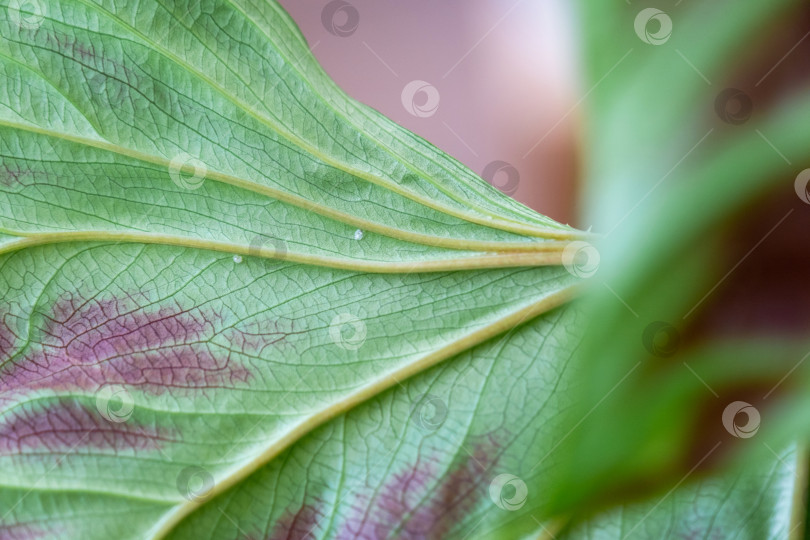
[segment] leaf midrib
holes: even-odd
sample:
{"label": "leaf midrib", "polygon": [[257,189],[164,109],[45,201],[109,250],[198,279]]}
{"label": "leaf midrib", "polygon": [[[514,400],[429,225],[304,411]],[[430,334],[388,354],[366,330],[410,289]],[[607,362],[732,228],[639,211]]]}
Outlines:
{"label": "leaf midrib", "polygon": [[0,255],[26,248],[59,243],[80,242],[158,244],[201,249],[250,256],[257,256],[316,266],[370,273],[442,272],[491,268],[505,268],[562,265],[562,250],[534,253],[493,253],[415,262],[381,262],[357,261],[305,254],[288,251],[280,255],[272,249],[264,247],[254,249],[247,245],[170,235],[88,230],[29,234],[18,239],[0,245]]}

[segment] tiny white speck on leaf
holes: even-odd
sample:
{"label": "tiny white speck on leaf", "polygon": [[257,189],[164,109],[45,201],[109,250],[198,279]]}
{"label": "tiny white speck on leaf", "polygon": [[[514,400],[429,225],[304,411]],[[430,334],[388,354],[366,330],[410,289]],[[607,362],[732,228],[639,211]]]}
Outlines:
{"label": "tiny white speck on leaf", "polygon": [[357,240],[362,240],[364,237],[364,232],[361,230],[359,229],[355,231],[354,235],[354,239]]}
{"label": "tiny white speck on leaf", "polygon": [[233,257],[233,261],[238,264],[242,262],[242,256],[238,255],[234,255]]}

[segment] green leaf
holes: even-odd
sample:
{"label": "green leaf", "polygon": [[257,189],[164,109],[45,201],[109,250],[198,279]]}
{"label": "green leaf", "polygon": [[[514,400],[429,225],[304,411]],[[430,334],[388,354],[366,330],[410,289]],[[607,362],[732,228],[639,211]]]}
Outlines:
{"label": "green leaf", "polygon": [[275,2],[66,2],[3,5],[0,11],[0,216],[0,466],[1,537],[156,538],[362,537],[445,538],[489,530],[521,513],[520,480],[554,444],[535,429],[537,421],[552,427],[565,404],[566,367],[578,338],[576,312],[559,307],[573,297],[577,271],[564,249],[587,236],[521,206],[421,139],[346,97],[318,67],[297,30]]}
{"label": "green leaf", "polygon": [[[731,397],[747,383],[777,380],[787,362],[762,367],[754,360],[777,351],[788,359],[796,344],[750,342],[690,350],[690,373],[651,363],[642,338],[651,321],[679,315],[711,285],[715,227],[788,170],[751,131],[728,137],[681,167],[666,186],[637,210],[635,205],[674,162],[678,167],[704,132],[694,103],[712,102],[699,79],[682,80],[653,48],[642,51],[630,30],[636,7],[584,6],[601,30],[588,33],[588,73],[595,79],[618,67],[593,94],[586,160],[588,218],[606,233],[599,247],[606,261],[587,303],[568,306],[599,259],[589,236],[523,207],[426,142],[344,95],[317,65],[297,28],[274,0],[67,0],[57,3],[0,1],[0,437],[0,538],[506,538],[535,533],[602,539],[639,531],[652,538],[689,534],[758,538],[782,536],[791,524],[784,500],[804,486],[788,478],[801,470],[792,454],[754,456],[745,472],[689,483],[698,423],[707,411],[705,383]],[[672,46],[713,75],[751,32],[790,3],[786,1],[734,10],[720,30],[708,31],[726,11],[685,4]],[[809,106],[802,97],[755,124],[794,160],[806,155]],[[764,441],[785,443],[787,422],[766,422]],[[665,495],[618,509],[604,509],[654,492]],[[670,105],[649,116],[668,92]],[[630,304],[644,315],[630,319]]]}
{"label": "green leaf", "polygon": [[[553,403],[543,414],[552,420],[556,414],[558,373],[525,377],[543,365],[561,370],[571,343],[569,314],[559,311],[432,370],[428,369],[462,347],[486,340],[506,327],[555,306],[570,277],[565,271],[528,269],[448,274],[374,275],[289,264],[269,265],[260,259],[248,258],[239,264],[221,254],[168,247],[128,245],[45,246],[13,253],[4,260],[4,276],[18,281],[20,312],[6,312],[4,321],[21,320],[25,338],[12,343],[2,371],[4,503],[15,523],[40,522],[45,508],[48,522],[82,537],[166,535],[184,517],[181,532],[189,528],[232,527],[219,508],[253,535],[304,507],[321,518],[308,524],[326,536],[345,537],[356,524],[349,509],[367,507],[374,527],[470,526],[481,511],[499,516],[484,486],[499,471],[519,471],[537,450],[526,412]],[[415,475],[402,509],[390,508],[397,484]],[[127,521],[107,507],[124,502],[140,517]],[[408,514],[422,497],[435,502],[413,519]],[[537,290],[538,302],[525,298],[528,286]],[[527,365],[526,351],[545,350]],[[473,290],[476,304],[463,300]],[[392,335],[391,328],[401,328],[401,338]]]}

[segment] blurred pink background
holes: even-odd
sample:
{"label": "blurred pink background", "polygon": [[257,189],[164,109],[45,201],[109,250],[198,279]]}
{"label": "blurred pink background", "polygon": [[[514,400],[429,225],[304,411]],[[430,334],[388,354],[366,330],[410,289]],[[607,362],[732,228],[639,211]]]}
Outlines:
{"label": "blurred pink background", "polygon": [[[559,221],[576,225],[576,132],[579,92],[574,14],[566,0],[523,1],[483,0],[410,0],[404,3],[391,0],[280,0],[282,4],[299,24],[315,56],[336,82],[354,98],[374,108],[460,160],[480,176],[492,161],[506,162],[516,169],[520,179],[516,190],[507,189],[514,184],[502,173],[489,179],[526,205]],[[417,118],[403,107],[402,93],[408,82],[420,80],[435,86],[439,94],[439,106],[434,115]],[[416,104],[428,97],[418,93]]]}

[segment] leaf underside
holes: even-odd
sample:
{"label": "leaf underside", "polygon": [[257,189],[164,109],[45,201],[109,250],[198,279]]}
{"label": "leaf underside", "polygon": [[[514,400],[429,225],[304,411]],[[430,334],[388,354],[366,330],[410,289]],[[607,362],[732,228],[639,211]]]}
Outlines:
{"label": "leaf underside", "polygon": [[[587,323],[577,306],[567,306],[579,281],[561,266],[564,247],[587,236],[521,206],[423,140],[345,96],[317,65],[296,27],[275,1],[252,0],[175,2],[165,0],[113,1],[67,0],[30,6],[0,4],[0,432],[0,539],[59,538],[399,538],[422,539],[492,537],[506,524],[530,518],[533,526],[548,519],[544,486],[552,477],[578,377],[572,361]],[[638,522],[637,531],[657,531],[675,514],[702,532],[718,525],[751,538],[777,538],[785,521],[773,511],[795,471],[795,455],[787,452],[771,467],[749,473],[748,507],[720,508],[729,484],[679,488],[666,505],[606,514],[564,533],[572,538],[620,538]],[[512,494],[492,495],[491,482],[501,474],[515,475],[530,486],[526,505],[507,510]],[[775,517],[772,527],[757,517],[757,529],[733,524],[746,511]],[[696,504],[704,496],[719,508],[707,518]],[[689,530],[668,525],[671,539]]]}
{"label": "leaf underside", "polygon": [[47,5],[42,15],[3,5],[0,50],[0,216],[0,286],[5,291],[0,310],[0,448],[2,537],[165,537],[320,538],[447,537],[503,517],[485,492],[496,471],[532,466],[543,447],[531,423],[553,420],[575,337],[574,312],[554,309],[569,300],[575,279],[558,265],[564,244],[582,235],[518,205],[429,144],[343,95],[317,66],[295,27],[276,3],[69,2]]}

